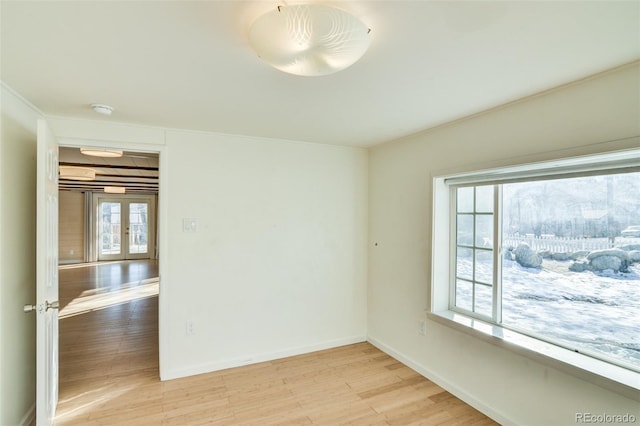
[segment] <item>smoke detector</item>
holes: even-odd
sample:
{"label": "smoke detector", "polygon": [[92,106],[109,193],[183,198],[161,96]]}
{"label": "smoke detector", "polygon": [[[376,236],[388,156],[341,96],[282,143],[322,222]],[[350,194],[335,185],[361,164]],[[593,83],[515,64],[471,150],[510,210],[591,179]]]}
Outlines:
{"label": "smoke detector", "polygon": [[91,108],[97,113],[108,116],[110,116],[114,110],[114,108],[108,105],[93,103],[95,104],[91,104]]}

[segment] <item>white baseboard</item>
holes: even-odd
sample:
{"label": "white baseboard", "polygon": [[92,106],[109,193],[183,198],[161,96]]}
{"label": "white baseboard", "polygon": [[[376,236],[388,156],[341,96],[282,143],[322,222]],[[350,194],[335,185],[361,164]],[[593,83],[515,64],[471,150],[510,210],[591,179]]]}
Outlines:
{"label": "white baseboard", "polygon": [[20,421],[19,424],[21,426],[28,426],[32,424],[35,420],[35,403],[34,403]]}
{"label": "white baseboard", "polygon": [[367,341],[366,337],[362,335],[333,340],[305,346],[291,348],[284,350],[266,353],[249,355],[238,358],[212,362],[189,366],[181,368],[169,369],[165,373],[161,372],[161,381],[169,380],[201,374],[247,365],[279,359],[308,353]]}
{"label": "white baseboard", "polygon": [[481,401],[461,388],[442,377],[434,371],[410,358],[396,351],[382,342],[371,336],[368,336],[367,341],[388,355],[394,358],[420,374],[452,394],[458,398],[502,425],[515,425],[515,422]]}
{"label": "white baseboard", "polygon": [[60,260],[58,264],[59,265],[64,265],[79,264],[86,263],[82,260],[84,259],[76,259],[74,260]]}

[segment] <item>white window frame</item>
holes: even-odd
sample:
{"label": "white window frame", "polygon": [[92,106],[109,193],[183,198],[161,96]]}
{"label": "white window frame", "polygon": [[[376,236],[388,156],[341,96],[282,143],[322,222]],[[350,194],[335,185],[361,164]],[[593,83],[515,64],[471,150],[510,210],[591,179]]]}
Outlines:
{"label": "white window frame", "polygon": [[[452,302],[455,289],[455,265],[452,261],[455,257],[455,205],[453,185],[484,185],[526,180],[545,179],[592,174],[599,171],[614,170],[621,172],[640,168],[640,149],[628,149],[608,153],[565,158],[560,160],[531,163],[471,172],[434,176],[433,184],[432,258],[429,318],[468,334],[526,356],[639,401],[640,399],[640,373],[608,362],[575,352],[560,346],[529,336],[455,309]],[[499,254],[494,257],[494,275],[498,270]],[[502,247],[495,247],[496,252],[500,253]],[[494,297],[494,307],[500,300]],[[498,211],[498,205],[494,205],[494,212]],[[494,235],[500,231],[494,228]]]}
{"label": "white window frame", "polygon": [[[476,247],[476,249],[487,251],[492,253],[493,263],[493,273],[491,285],[492,291],[492,311],[491,316],[475,312],[470,312],[462,308],[456,307],[456,298],[457,294],[456,289],[457,278],[455,262],[450,262],[449,295],[449,310],[458,312],[464,315],[468,315],[478,319],[490,321],[493,323],[501,323],[502,304],[501,291],[501,279],[502,257],[499,255],[494,255],[496,251],[500,252],[500,247],[495,246],[490,249]],[[495,213],[501,210],[500,202],[501,196],[501,190],[498,185],[493,185],[493,210],[491,213],[483,212],[476,212],[475,201],[476,191],[474,185],[469,188],[474,188],[474,211],[465,214],[472,214],[474,219],[474,242],[473,246],[475,246],[476,234],[475,230],[476,216],[481,215],[489,215],[492,217],[493,229],[492,241],[496,242],[500,241],[501,215]],[[450,198],[450,208],[451,222],[456,221],[459,213],[456,202],[456,189],[460,187],[451,186],[449,189],[451,191]],[[457,224],[452,224],[450,232],[450,259],[456,259],[458,245],[456,232]],[[474,287],[480,283],[473,276],[472,280],[464,280],[471,282]],[[476,298],[472,296],[472,309]]]}

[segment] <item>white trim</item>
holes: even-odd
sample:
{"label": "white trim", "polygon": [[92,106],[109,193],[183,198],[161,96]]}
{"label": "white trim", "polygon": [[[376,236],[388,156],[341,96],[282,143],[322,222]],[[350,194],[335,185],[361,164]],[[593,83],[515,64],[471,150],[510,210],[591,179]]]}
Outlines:
{"label": "white trim", "polygon": [[58,140],[60,146],[67,147],[88,147],[106,149],[113,149],[117,148],[128,151],[133,151],[143,153],[159,153],[158,148],[164,146],[163,143],[154,145],[150,143],[140,143],[121,141],[113,141],[67,137],[59,137]]}
{"label": "white trim", "polygon": [[132,144],[136,146],[146,146],[146,150],[153,150],[156,145],[165,145],[165,129],[161,128],[101,120],[92,120],[54,117],[48,116],[48,120],[61,145],[78,144],[83,146],[110,149],[116,149],[116,145],[125,143],[127,148],[131,149]]}
{"label": "white trim", "polygon": [[[19,93],[2,81],[0,79],[0,91],[5,91],[0,96],[3,112],[14,119],[26,128],[32,129],[35,134],[36,125],[32,115],[35,115],[41,118],[45,116],[43,112]],[[7,108],[7,103],[11,103],[12,108]],[[28,113],[24,107],[30,110]]]}
{"label": "white trim", "polygon": [[92,262],[97,260],[93,243],[95,235],[93,224],[94,224],[93,203],[93,192],[85,191],[83,199],[83,212],[85,220],[84,227],[84,249],[83,262]]}
{"label": "white trim", "polygon": [[599,142],[572,148],[562,149],[527,155],[506,158],[497,160],[471,163],[455,167],[433,171],[430,175],[433,178],[443,178],[473,174],[491,170],[506,169],[523,165],[528,165],[548,163],[595,155],[604,155],[618,151],[637,150],[640,143],[640,135],[635,135],[630,137],[603,142]]}
{"label": "white trim", "polygon": [[240,358],[235,358],[218,361],[199,364],[181,368],[172,369],[169,371],[161,372],[161,381],[169,380],[237,367],[280,359],[293,356],[314,352],[367,341],[366,336],[358,335],[304,346],[289,348],[284,350],[272,352],[249,355],[244,356]]}
{"label": "white trim", "polygon": [[[158,153],[159,157],[158,182],[159,180],[157,221],[158,237],[156,245],[163,244],[158,257],[160,286],[158,300],[158,331],[159,369],[161,378],[166,376],[169,353],[168,331],[169,299],[169,293],[168,270],[170,245],[167,240],[169,233],[169,225],[166,216],[169,207],[168,200],[168,148],[166,144],[166,132],[162,129],[130,125],[120,125],[118,131],[108,131],[109,140],[105,140],[99,130],[109,129],[112,124],[97,128],[93,127],[95,122],[84,120],[52,118],[54,131],[58,139],[60,146],[71,146],[75,147],[86,146],[119,149],[130,151]],[[144,135],[144,143],[131,140],[136,138],[126,134],[125,129],[139,129],[139,134]],[[75,129],[76,124],[80,126],[80,130]]]}
{"label": "white trim", "polygon": [[157,203],[156,220],[157,232],[156,247],[160,248],[157,258],[159,263],[159,312],[158,317],[159,351],[159,371],[160,379],[167,375],[169,352],[169,331],[170,327],[169,320],[169,316],[170,308],[169,303],[170,283],[166,280],[169,276],[168,272],[169,256],[171,245],[168,241],[169,229],[168,215],[169,207],[169,200],[168,195],[169,181],[168,179],[169,173],[168,150],[166,146],[158,148],[159,156],[159,189],[157,197]]}
{"label": "white trim", "polygon": [[[240,138],[260,142],[268,141],[298,145],[320,145],[324,147],[332,147],[339,150],[368,150],[368,146],[348,146],[331,143],[306,141],[214,131],[183,128],[156,126],[113,121],[96,120],[48,115],[46,119],[50,122],[53,131],[60,134],[59,141],[74,140],[79,141],[71,145],[105,148],[109,148],[113,143],[130,142],[142,145],[152,146],[158,143],[158,138],[161,134],[162,144],[165,145],[169,132],[184,134],[218,136],[230,138]],[[131,135],[131,131],[136,132],[139,138]]]}
{"label": "white trim", "polygon": [[35,403],[34,403],[25,414],[18,424],[21,426],[28,426],[34,423],[35,422],[35,418],[36,408]]}
{"label": "white trim", "polygon": [[[640,149],[636,148],[598,154],[594,154],[570,157],[560,159],[526,163],[518,165],[468,172],[444,177],[445,183],[454,186],[504,183],[518,181],[540,179],[549,179],[570,176],[580,176],[608,170],[633,169],[637,170],[640,166]],[[635,141],[636,145],[640,145],[640,137],[636,138],[630,138],[630,141]]]}
{"label": "white trim", "polygon": [[[0,87],[2,87],[2,90],[6,90],[8,94],[10,94],[22,103],[31,109],[34,113],[42,118],[46,114],[36,106],[29,101],[23,96],[6,83],[0,79]],[[2,99],[2,103],[6,102],[6,97],[5,99],[3,95]]]}
{"label": "white trim", "polygon": [[470,394],[460,387],[445,379],[437,373],[409,357],[393,349],[389,346],[372,336],[368,336],[367,340],[371,344],[395,359],[399,361],[463,401],[502,425],[515,425],[517,423],[509,418],[501,412],[477,399],[474,395]]}
{"label": "white trim", "polygon": [[594,358],[564,348],[487,322],[450,311],[427,313],[429,318],[439,323],[485,341],[510,350],[524,356],[576,377],[640,402],[640,373]]}

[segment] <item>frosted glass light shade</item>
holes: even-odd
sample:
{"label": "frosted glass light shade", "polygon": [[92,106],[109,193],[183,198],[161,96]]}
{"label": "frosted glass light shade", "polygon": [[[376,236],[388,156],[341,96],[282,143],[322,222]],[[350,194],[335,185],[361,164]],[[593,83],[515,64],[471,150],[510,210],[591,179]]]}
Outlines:
{"label": "frosted glass light shade", "polygon": [[105,186],[104,188],[104,192],[106,193],[119,194],[123,194],[126,192],[126,188],[124,187]]}
{"label": "frosted glass light shade", "polygon": [[94,148],[80,148],[81,153],[85,155],[93,156],[98,157],[109,157],[114,158],[123,156],[123,151],[121,150],[106,149]]}
{"label": "frosted glass light shade", "polygon": [[249,34],[249,42],[260,58],[277,69],[292,74],[306,76],[319,76],[331,74],[349,67],[362,57],[369,45],[369,28],[357,18],[347,12],[331,7],[313,4],[282,6],[258,18],[251,27]]}
{"label": "frosted glass light shade", "polygon": [[70,166],[59,166],[59,177],[63,179],[77,180],[86,181],[90,181],[95,180],[96,172],[94,169],[84,167]]}

